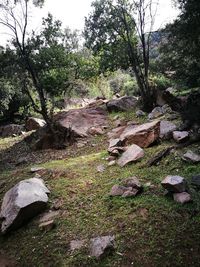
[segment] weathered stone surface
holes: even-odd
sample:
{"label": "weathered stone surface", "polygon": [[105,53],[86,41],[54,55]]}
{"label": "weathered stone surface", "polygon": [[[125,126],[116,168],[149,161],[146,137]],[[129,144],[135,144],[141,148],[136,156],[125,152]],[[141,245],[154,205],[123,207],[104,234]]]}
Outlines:
{"label": "weathered stone surface", "polygon": [[123,181],[123,185],[127,187],[133,187],[131,188],[141,189],[142,187],[142,186],[137,177],[135,176],[128,178]]}
{"label": "weathered stone surface", "polygon": [[121,142],[122,143],[120,139],[118,138],[114,139],[109,140],[109,148],[121,146]]}
{"label": "weathered stone surface", "polygon": [[127,189],[127,187],[118,185],[114,185],[111,190],[110,195],[111,196],[121,196],[127,191],[133,189],[131,188]]}
{"label": "weathered stone surface", "polygon": [[137,126],[129,129],[125,129],[123,133],[120,135],[120,139],[122,142],[122,143],[126,145],[135,144],[143,148],[145,148],[149,146],[153,143],[159,138],[160,132],[160,121],[153,121],[153,122],[142,124],[144,125]]}
{"label": "weathered stone surface", "polygon": [[91,239],[90,250],[90,256],[92,256],[98,258],[98,259],[103,257],[110,253],[114,250],[114,243],[115,237],[113,236],[101,236],[103,237],[98,237]]}
{"label": "weathered stone surface", "polygon": [[190,194],[186,192],[181,192],[183,193],[177,193],[173,194],[174,201],[178,202],[176,203],[184,204],[190,202],[191,202],[192,198],[191,200],[191,196]]}
{"label": "weathered stone surface", "polygon": [[177,128],[177,126],[173,123],[172,122],[163,120],[163,121],[160,122],[160,138],[166,140],[168,140],[172,138],[173,133]]}
{"label": "weathered stone surface", "polygon": [[125,126],[127,124],[125,120],[121,119],[119,119],[114,122],[115,127]]}
{"label": "weathered stone surface", "polygon": [[181,193],[187,190],[187,183],[185,179],[183,177],[179,176],[172,176],[170,175],[168,176],[161,182],[162,186],[170,192],[179,193]]}
{"label": "weathered stone surface", "polygon": [[106,167],[102,164],[98,166],[97,167],[97,171],[101,173],[103,173],[105,171]]}
{"label": "weathered stone surface", "polygon": [[92,127],[88,130],[88,134],[93,135],[103,135],[104,133],[103,129],[100,127]]}
{"label": "weathered stone surface", "polygon": [[43,231],[47,231],[45,232],[52,230],[54,227],[55,229],[56,224],[55,224],[54,220],[52,220],[44,222],[39,225],[39,229]]}
{"label": "weathered stone surface", "polygon": [[164,113],[162,107],[155,107],[148,116],[149,121],[150,120],[155,119],[163,115]]}
{"label": "weathered stone surface", "polygon": [[107,135],[109,139],[118,139],[123,132],[125,130],[126,126],[120,126],[122,127],[118,127],[113,129],[109,132],[108,133]]}
{"label": "weathered stone surface", "polygon": [[114,161],[110,161],[108,164],[109,167],[112,166],[116,165],[116,160],[112,160]]}
{"label": "weathered stone surface", "polygon": [[75,137],[86,137],[92,127],[96,128],[107,124],[107,114],[103,109],[99,108],[85,108],[81,109],[66,111],[61,112],[55,115],[54,119],[56,124],[59,129],[67,130],[71,129]]}
{"label": "weathered stone surface", "polygon": [[117,162],[120,167],[124,167],[126,165],[130,163],[135,162],[139,160],[144,157],[144,150],[139,147],[140,146],[135,145],[131,145],[122,155],[120,158]]}
{"label": "weathered stone surface", "polygon": [[2,203],[0,216],[3,220],[1,229],[3,233],[13,230],[17,229],[30,219],[41,212],[46,208],[48,200],[48,195],[49,191],[45,185],[42,179],[33,178],[25,180],[20,182],[8,191],[5,195],[3,199],[3,203]]}
{"label": "weathered stone surface", "polygon": [[131,188],[131,190],[127,190],[126,192],[123,192],[125,193],[121,196],[125,198],[130,197],[134,197],[138,194],[139,190],[135,188]]}
{"label": "weathered stone surface", "polygon": [[22,125],[12,124],[8,124],[10,125],[2,126],[0,128],[0,136],[3,137],[9,137],[17,135],[21,135],[22,133],[23,130],[24,132],[24,126]]}
{"label": "weathered stone surface", "polygon": [[45,170],[45,168],[43,167],[32,167],[31,170],[32,174],[33,173]]}
{"label": "weathered stone surface", "polygon": [[200,187],[200,175],[194,175],[192,178],[192,182],[191,180],[192,185],[194,185]]}
{"label": "weathered stone surface", "polygon": [[136,112],[136,116],[139,117],[144,117],[146,115],[145,112],[144,112],[141,110],[137,110]]}
{"label": "weathered stone surface", "polygon": [[39,220],[40,223],[42,223],[50,221],[56,219],[59,215],[60,214],[59,211],[49,211],[51,212],[47,212],[43,214],[42,215]]}
{"label": "weathered stone surface", "polygon": [[29,131],[36,130],[46,125],[46,122],[42,119],[31,117],[29,117],[26,122],[25,125],[26,130]]}
{"label": "weathered stone surface", "polygon": [[173,134],[173,139],[178,143],[186,142],[189,138],[189,132],[185,131],[174,131]]}
{"label": "weathered stone surface", "polygon": [[183,160],[191,163],[199,163],[200,161],[200,155],[195,153],[191,151],[187,151],[182,157]]}
{"label": "weathered stone surface", "polygon": [[106,105],[109,112],[113,112],[126,111],[130,110],[136,107],[136,106],[138,102],[137,98],[129,96],[125,96],[123,97],[109,101]]}

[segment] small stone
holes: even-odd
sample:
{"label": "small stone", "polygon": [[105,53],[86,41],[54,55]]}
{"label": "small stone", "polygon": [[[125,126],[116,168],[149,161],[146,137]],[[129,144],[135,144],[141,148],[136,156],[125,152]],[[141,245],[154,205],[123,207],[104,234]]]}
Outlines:
{"label": "small stone", "polygon": [[54,220],[49,220],[51,221],[47,221],[45,222],[40,224],[39,226],[40,230],[47,231],[45,232],[52,230],[54,227],[55,229],[56,224],[55,224]]}
{"label": "small stone", "polygon": [[116,157],[114,156],[109,156],[107,159],[107,161],[111,162],[109,161],[115,161],[116,159]]}
{"label": "small stone", "polygon": [[123,119],[120,119],[116,120],[114,124],[115,124],[115,127],[125,126],[127,124],[126,121],[123,120]]}
{"label": "small stone", "polygon": [[114,249],[114,236],[103,236],[101,237],[97,237],[90,240],[91,244],[90,245],[90,256],[94,257],[98,259],[111,253]]}
{"label": "small stone", "polygon": [[200,155],[195,153],[191,151],[187,151],[187,153],[185,153],[182,157],[183,160],[191,163],[199,163],[200,161]]}
{"label": "small stone", "polygon": [[140,189],[142,188],[141,184],[136,176],[128,178],[127,179],[123,181],[123,185],[127,187],[131,187],[133,188]]}
{"label": "small stone", "polygon": [[187,183],[185,179],[183,177],[179,176],[172,176],[170,175],[168,176],[161,182],[162,186],[170,192],[179,193],[186,191],[187,187]]}
{"label": "small stone", "polygon": [[116,165],[116,161],[114,159],[112,162],[111,160],[108,164],[108,166],[112,166]]}
{"label": "small stone", "polygon": [[194,185],[200,187],[200,175],[196,175],[192,177],[192,182],[191,180],[192,185]]}
{"label": "small stone", "polygon": [[53,220],[58,217],[60,213],[58,212],[60,211],[51,211],[46,213],[45,213],[40,217],[39,222],[42,223],[47,222]]}
{"label": "small stone", "polygon": [[32,173],[44,170],[46,169],[43,167],[32,167],[31,170]]}
{"label": "small stone", "polygon": [[144,112],[141,110],[137,110],[136,112],[136,116],[139,117],[144,117],[146,115],[145,112]]}
{"label": "small stone", "polygon": [[173,139],[178,143],[186,142],[189,138],[189,132],[185,131],[174,131],[173,134]]}
{"label": "small stone", "polygon": [[118,185],[114,185],[111,190],[110,195],[111,196],[121,196],[128,190],[127,187],[122,186]]}
{"label": "small stone", "polygon": [[103,129],[100,127],[91,127],[88,132],[90,133],[88,134],[95,135],[103,135],[104,133]]}
{"label": "small stone", "polygon": [[123,192],[125,193],[121,196],[125,198],[128,197],[135,197],[139,192],[139,190],[135,188],[131,188],[131,190],[127,190],[126,192]]}
{"label": "small stone", "polygon": [[120,159],[117,161],[119,162],[117,162],[120,167],[123,167],[130,163],[135,162],[139,160],[144,157],[144,150],[138,146],[133,144],[129,147],[128,148],[122,155]]}
{"label": "small stone", "polygon": [[105,170],[106,169],[104,165],[101,165],[97,166],[97,171],[101,173],[103,173]]}
{"label": "small stone", "polygon": [[178,203],[183,204],[190,202],[191,202],[191,196],[190,194],[186,192],[181,192],[183,193],[177,193],[173,194],[174,200],[175,201]]}
{"label": "small stone", "polygon": [[111,139],[109,142],[109,148],[111,148],[121,146],[121,140],[118,138],[114,139]]}

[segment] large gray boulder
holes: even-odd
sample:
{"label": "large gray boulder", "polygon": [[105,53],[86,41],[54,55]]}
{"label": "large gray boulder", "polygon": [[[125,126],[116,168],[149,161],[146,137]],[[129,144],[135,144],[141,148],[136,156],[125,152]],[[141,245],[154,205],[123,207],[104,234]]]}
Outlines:
{"label": "large gray boulder", "polygon": [[136,162],[142,158],[144,157],[144,150],[138,146],[134,144],[132,145],[125,151],[117,162],[120,167],[123,167],[130,163],[135,162]]}
{"label": "large gray boulder", "polygon": [[185,179],[183,177],[179,176],[174,176],[170,175],[166,177],[161,183],[164,188],[170,192],[177,193],[181,193],[186,191],[187,189],[187,183]]}
{"label": "large gray boulder", "polygon": [[137,106],[138,101],[137,98],[136,98],[132,96],[125,96],[123,97],[109,101],[106,105],[109,112],[114,112],[127,111],[133,109]]}
{"label": "large gray boulder", "polygon": [[168,140],[172,138],[173,132],[176,131],[177,127],[175,124],[169,121],[166,121],[164,120],[160,122],[160,138],[164,140]]}
{"label": "large gray boulder", "polygon": [[182,143],[188,141],[189,137],[189,132],[185,131],[174,131],[173,134],[173,139],[178,143]]}
{"label": "large gray boulder", "polygon": [[48,189],[45,185],[43,179],[34,178],[24,180],[18,183],[5,194],[1,208],[0,218],[3,220],[1,230],[3,234],[4,234],[10,231],[18,228],[33,217],[41,212],[46,208],[48,200],[48,194],[50,193]]}

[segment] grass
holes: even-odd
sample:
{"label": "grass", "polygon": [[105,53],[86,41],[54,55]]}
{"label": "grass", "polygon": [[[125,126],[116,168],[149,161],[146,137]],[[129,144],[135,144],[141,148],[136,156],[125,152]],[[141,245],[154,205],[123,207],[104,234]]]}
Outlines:
{"label": "grass", "polygon": [[[139,163],[130,165],[124,168],[116,166],[109,167],[102,173],[97,172],[97,166],[101,164],[107,165],[105,158],[107,154],[105,147],[105,137],[97,137],[93,141],[98,147],[83,148],[72,157],[67,159],[52,161],[42,164],[47,170],[42,176],[51,191],[49,209],[55,199],[62,199],[63,203],[60,215],[56,220],[57,227],[49,232],[40,232],[37,217],[18,230],[0,238],[0,249],[10,256],[16,259],[21,267],[73,267],[78,266],[82,267],[95,266],[101,267],[156,266],[199,266],[200,256],[199,252],[200,246],[200,193],[191,187],[194,202],[183,206],[177,204],[170,198],[164,196],[160,183],[163,178],[169,174],[173,175],[177,174],[185,177],[189,183],[192,176],[200,172],[200,165],[192,165],[182,162],[179,155],[185,151],[176,151],[161,161],[160,165],[149,168],[144,166],[149,157],[171,144],[163,143],[145,150],[145,158]],[[116,244],[116,250],[112,255],[98,261],[88,256],[88,252],[84,249],[71,253],[69,249],[70,240],[83,239],[89,240],[93,236],[115,234]],[[138,176],[143,185],[150,181],[152,186],[144,186],[144,192],[135,198],[124,199],[119,197],[112,198],[108,195],[113,184],[120,184],[123,179],[134,175]],[[18,181],[30,177],[30,166],[13,170],[6,170],[0,174],[0,180],[6,181],[6,185],[0,192],[1,199],[6,191]],[[9,148],[9,143],[17,140],[0,140],[0,147],[4,149],[6,144]],[[121,117],[135,119],[133,114],[126,115],[122,112]]]}

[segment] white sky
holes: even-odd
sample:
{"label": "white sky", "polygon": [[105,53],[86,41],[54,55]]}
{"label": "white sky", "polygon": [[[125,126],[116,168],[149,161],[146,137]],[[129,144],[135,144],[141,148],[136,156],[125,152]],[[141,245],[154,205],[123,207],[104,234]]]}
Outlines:
{"label": "white sky", "polygon": [[[62,21],[64,27],[68,26],[69,28],[74,29],[82,30],[84,26],[84,17],[87,16],[91,9],[90,5],[91,5],[92,0],[46,0],[44,7],[40,10],[38,8],[32,11],[32,20],[30,24],[32,29],[38,29],[41,24],[41,19],[46,16],[49,11],[52,15],[53,13],[54,18],[58,19]],[[159,0],[159,6],[158,8],[154,30],[158,29],[165,25],[166,23],[171,21],[177,17],[179,11],[175,9],[172,5],[172,0]],[[5,42],[5,40],[9,38],[5,33],[5,30],[0,29],[0,43]]]}

